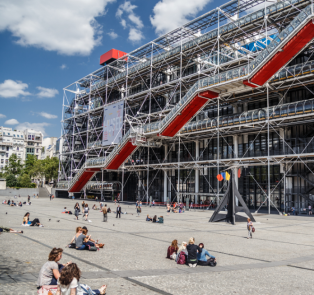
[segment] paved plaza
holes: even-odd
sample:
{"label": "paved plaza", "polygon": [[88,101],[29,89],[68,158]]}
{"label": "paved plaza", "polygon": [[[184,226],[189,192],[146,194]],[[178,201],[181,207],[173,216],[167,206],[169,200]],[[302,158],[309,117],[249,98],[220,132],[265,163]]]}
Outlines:
{"label": "paved plaza", "polygon": [[[137,217],[135,205],[121,204],[122,210],[128,214],[121,214],[121,219],[116,219],[114,213],[108,214],[108,223],[102,222],[102,213],[91,209],[89,218],[91,222],[82,221],[82,215],[77,222],[74,215],[62,214],[62,209],[66,207],[73,212],[74,201],[67,199],[32,199],[32,206],[12,207],[1,204],[0,224],[19,230],[24,230],[24,234],[4,233],[0,235],[1,254],[0,294],[37,294],[36,281],[41,266],[47,261],[50,250],[54,247],[64,248],[62,263],[69,261],[77,263],[82,272],[81,282],[87,284],[96,289],[104,284],[108,285],[107,294],[260,294],[310,294],[312,290],[314,265],[314,252],[313,217],[301,217],[270,215],[256,215],[255,232],[252,241],[247,239],[246,223],[239,223],[234,226],[223,223],[207,223],[213,211],[192,211],[181,214],[167,214],[164,207],[143,208],[141,216]],[[203,242],[210,253],[216,257],[218,263],[216,267],[199,266],[195,268],[179,265],[165,258],[168,246],[174,238],[180,243],[194,236],[197,244]],[[105,244],[104,248],[97,252],[77,251],[66,247],[75,233],[75,228],[80,225],[87,226],[92,237]],[[30,212],[30,220],[38,217],[44,228],[20,226],[25,212]],[[153,215],[164,215],[165,224],[155,224],[145,221],[146,214]],[[115,211],[114,204],[108,203],[109,207]],[[91,208],[94,202],[89,202]],[[1,202],[6,198],[0,197]]]}

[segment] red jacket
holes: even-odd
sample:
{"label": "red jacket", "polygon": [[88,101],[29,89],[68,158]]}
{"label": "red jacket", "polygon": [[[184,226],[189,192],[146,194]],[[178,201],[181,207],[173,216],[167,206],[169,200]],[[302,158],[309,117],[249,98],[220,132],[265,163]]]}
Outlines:
{"label": "red jacket", "polygon": [[182,251],[181,251],[178,258],[177,263],[178,264],[186,264],[186,254]]}

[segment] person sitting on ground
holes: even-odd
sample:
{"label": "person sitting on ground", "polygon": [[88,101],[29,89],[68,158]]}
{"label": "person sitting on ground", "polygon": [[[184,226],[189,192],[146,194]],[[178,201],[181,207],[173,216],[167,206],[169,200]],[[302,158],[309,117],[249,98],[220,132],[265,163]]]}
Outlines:
{"label": "person sitting on ground", "polygon": [[152,220],[153,223],[156,223],[157,221],[157,215],[154,215],[154,216]]}
{"label": "person sitting on ground", "polygon": [[170,213],[171,209],[169,204],[167,204],[167,213]]}
{"label": "person sitting on ground", "polygon": [[76,230],[76,234],[72,239],[70,243],[71,244],[75,244],[75,238],[79,236],[81,233],[82,235],[82,227],[77,227]]}
{"label": "person sitting on ground", "polygon": [[152,221],[152,218],[148,215],[147,214],[146,221]]}
{"label": "person sitting on ground", "polygon": [[91,290],[91,288],[85,285],[81,285],[79,282],[81,276],[81,272],[76,263],[71,263],[63,268],[59,277],[58,282],[57,280],[58,288],[56,294],[57,295],[70,295],[75,294],[79,295],[90,294],[94,294],[98,295],[101,294],[105,294],[107,286],[103,285],[99,290]]}
{"label": "person sitting on ground", "polygon": [[10,205],[11,204],[11,200],[8,200],[7,205]]}
{"label": "person sitting on ground", "polygon": [[165,257],[172,260],[176,259],[176,257],[178,249],[178,244],[177,240],[173,240],[171,244],[171,246],[169,246],[167,252],[167,257]]}
{"label": "person sitting on ground", "polygon": [[108,207],[107,212],[107,213],[111,213],[111,211],[110,207]]}
{"label": "person sitting on ground", "polygon": [[[216,266],[216,260],[214,256],[210,255],[210,253],[205,249],[204,248],[204,244],[202,243],[200,243],[199,246],[202,250],[202,251],[197,253],[197,260],[198,260],[197,264],[203,266]],[[208,261],[206,257],[207,256],[209,257]]]}
{"label": "person sitting on ground", "polygon": [[87,247],[90,246],[96,246],[98,248],[103,248],[105,244],[98,243],[98,240],[96,241],[92,239],[91,240],[91,235],[87,235],[88,231],[89,230],[85,227],[82,228],[83,232],[82,230],[83,235],[84,235],[89,239],[85,242],[84,243]]}
{"label": "person sitting on ground", "polygon": [[86,249],[86,245],[84,244],[86,237],[82,232],[83,232],[83,229],[79,227],[78,230],[77,234],[75,236],[74,241],[75,239],[76,250],[84,250]]}
{"label": "person sitting on ground", "polygon": [[43,227],[43,226],[40,222],[38,218],[36,218],[32,221],[30,223],[29,218],[30,214],[28,211],[24,216],[23,220],[23,224],[29,224],[31,226],[36,226]]}
{"label": "person sitting on ground", "polygon": [[186,258],[188,254],[187,249],[186,251],[187,244],[186,242],[182,242],[182,243],[177,252],[176,260],[177,264],[186,264]]}
{"label": "person sitting on ground", "polygon": [[2,204],[6,204],[7,202],[5,199],[2,203]]}
{"label": "person sitting on ground", "polygon": [[11,229],[13,228],[9,228],[1,226],[0,227],[0,233],[4,232],[15,233],[23,233],[23,231],[18,231]]}
{"label": "person sitting on ground", "polygon": [[98,209],[95,203],[92,208],[94,210],[99,210],[99,207]]}
{"label": "person sitting on ground", "polygon": [[195,240],[192,236],[189,240],[189,244],[187,246],[188,255],[187,260],[187,264],[191,267],[196,267],[197,263],[197,252],[201,253],[202,251],[202,250],[199,246],[195,245]]}
{"label": "person sitting on ground", "polygon": [[19,202],[18,206],[22,207],[22,202]]}
{"label": "person sitting on ground", "polygon": [[164,221],[163,216],[159,216],[161,217],[158,217],[158,223],[164,223]]}
{"label": "person sitting on ground", "polygon": [[62,212],[62,213],[66,213],[67,212],[67,208],[65,206]]}
{"label": "person sitting on ground", "polygon": [[57,285],[57,281],[60,276],[60,272],[64,266],[66,266],[70,264],[72,262],[68,262],[64,265],[58,263],[62,257],[63,248],[53,248],[50,253],[48,259],[48,260],[42,267],[39,273],[39,278],[38,276],[37,284],[39,288],[44,285]]}

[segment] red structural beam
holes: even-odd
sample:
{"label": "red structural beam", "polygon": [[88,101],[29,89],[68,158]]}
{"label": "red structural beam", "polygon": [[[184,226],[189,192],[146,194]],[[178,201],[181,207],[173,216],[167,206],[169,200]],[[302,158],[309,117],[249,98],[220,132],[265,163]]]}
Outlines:
{"label": "red structural beam", "polygon": [[70,192],[80,192],[82,189],[90,179],[96,171],[100,171],[100,168],[88,168],[90,169],[86,169],[79,178],[73,186],[69,191]]}
{"label": "red structural beam", "polygon": [[100,58],[100,65],[104,65],[105,63],[109,63],[117,59],[126,55],[128,54],[119,50],[113,49],[112,49],[107,52],[101,55]]}
{"label": "red structural beam", "polygon": [[219,94],[211,91],[205,91],[194,97],[189,103],[182,111],[180,115],[176,116],[176,117],[165,129],[160,135],[163,136],[173,137],[182,128],[208,101],[208,99],[202,97],[206,97],[211,99],[219,96]]}
{"label": "red structural beam", "polygon": [[[262,86],[266,82],[286,64],[303,48],[314,38],[314,25],[311,19],[283,48],[282,50],[277,52],[249,81],[244,79],[243,84],[244,84],[254,88],[258,85]],[[255,84],[251,84],[251,82]]]}
{"label": "red structural beam", "polygon": [[113,159],[105,168],[105,169],[110,170],[117,170],[123,163],[132,153],[136,148],[131,142],[130,140],[129,142],[124,145],[120,151]]}

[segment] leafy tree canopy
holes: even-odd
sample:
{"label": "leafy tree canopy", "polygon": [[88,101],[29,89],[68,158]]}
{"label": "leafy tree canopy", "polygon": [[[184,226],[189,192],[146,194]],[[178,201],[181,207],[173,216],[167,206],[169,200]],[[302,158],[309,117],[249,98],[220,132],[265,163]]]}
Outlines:
{"label": "leafy tree canopy", "polygon": [[18,158],[16,154],[12,154],[9,159],[8,163],[5,167],[4,170],[6,175],[11,174],[15,176],[16,176],[20,175],[23,169],[23,165],[21,163],[21,159]]}

